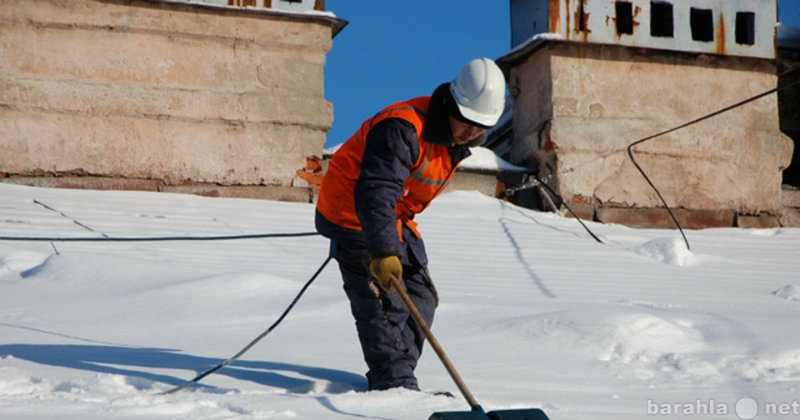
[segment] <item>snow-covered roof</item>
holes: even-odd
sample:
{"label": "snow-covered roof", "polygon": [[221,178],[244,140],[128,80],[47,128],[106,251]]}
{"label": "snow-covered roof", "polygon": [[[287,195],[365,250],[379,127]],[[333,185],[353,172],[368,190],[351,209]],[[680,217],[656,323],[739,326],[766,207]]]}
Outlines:
{"label": "snow-covered roof", "polygon": [[[692,230],[690,252],[671,229],[632,229],[614,224],[585,223],[606,243],[598,245],[574,219],[523,208],[470,190],[443,193],[418,219],[432,260],[430,267],[441,302],[433,330],[486,410],[542,406],[553,419],[735,419],[741,401],[761,403],[758,419],[797,419],[797,415],[764,415],[765,406],[797,402],[800,373],[800,336],[797,332],[800,298],[799,228]],[[464,399],[402,389],[368,392],[357,335],[336,263],[329,263],[279,328],[229,366],[203,379],[197,386],[169,396],[159,395],[233,355],[277,318],[329,253],[329,241],[319,236],[230,241],[92,242],[0,241],[0,406],[3,419],[159,420],[174,419],[424,419],[436,411],[469,411]],[[96,238],[101,236],[231,235],[314,231],[314,204],[127,191],[56,190],[0,184],[0,224],[3,236]],[[425,349],[416,372],[423,390],[458,391],[432,350]]]}

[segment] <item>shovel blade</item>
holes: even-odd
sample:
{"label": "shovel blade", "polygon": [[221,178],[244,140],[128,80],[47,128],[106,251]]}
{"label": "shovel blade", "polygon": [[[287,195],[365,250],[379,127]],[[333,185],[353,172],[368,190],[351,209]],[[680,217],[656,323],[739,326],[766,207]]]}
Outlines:
{"label": "shovel blade", "polygon": [[428,420],[550,420],[542,410],[533,408],[498,410],[486,413],[481,409],[477,408],[470,411],[438,412],[432,414]]}
{"label": "shovel blade", "polygon": [[471,411],[462,411],[440,412],[436,412],[431,415],[428,420],[492,420],[483,410],[473,410]]}
{"label": "shovel blade", "polygon": [[541,409],[527,408],[525,409],[516,409],[498,410],[487,413],[488,417],[492,420],[550,420]]}

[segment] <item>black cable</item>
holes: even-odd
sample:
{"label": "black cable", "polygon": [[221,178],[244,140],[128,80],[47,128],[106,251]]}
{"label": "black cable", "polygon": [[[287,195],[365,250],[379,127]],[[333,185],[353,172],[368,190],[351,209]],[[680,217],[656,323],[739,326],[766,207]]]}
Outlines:
{"label": "black cable", "polygon": [[110,237],[104,233],[96,230],[68,215],[61,211],[38,200],[34,199],[33,202],[70,220],[79,226],[91,232],[100,234],[103,237],[22,237],[0,236],[0,240],[13,241],[36,241],[59,242],[139,242],[162,241],[205,241],[228,240],[250,239],[273,238],[292,237],[315,236],[320,234],[316,232],[288,233],[254,234],[236,235],[212,236],[186,236],[164,237]]}
{"label": "black cable", "polygon": [[[533,179],[515,187],[507,188],[503,193],[504,196],[508,197],[519,191],[535,187],[545,196],[553,210],[553,211],[557,211],[557,205],[552,201],[547,193],[549,191],[559,201],[559,205],[563,205],[568,211],[589,234],[593,238],[599,243],[603,243],[588,227],[555,191],[547,184],[531,176],[526,174],[526,179]],[[548,190],[544,192],[543,187]]]}
{"label": "black cable", "polygon": [[[294,237],[313,236],[320,235],[316,232],[302,232],[300,233],[282,233],[212,236],[187,236],[165,237],[110,237],[102,233],[103,237],[18,237],[0,236],[0,240],[13,241],[37,241],[58,242],[132,242],[155,241],[204,241]],[[201,374],[177,387],[159,394],[160,395],[172,394],[188,387],[230,364],[239,358],[277,327],[284,319],[314,281],[335,256],[335,242],[331,241],[329,255],[319,268],[304,285],[289,305],[273,324],[232,357],[228,359],[211,369]],[[76,224],[93,232],[96,231],[59,211],[38,201],[34,200],[34,202],[73,220]]]}
{"label": "black cable", "polygon": [[[693,120],[638,140],[630,144],[627,148],[627,153],[635,167],[655,192],[667,211],[680,233],[686,245],[687,250],[691,250],[688,240],[683,230],[674,214],[657,188],[635,159],[632,152],[633,147],[640,144],[653,139],[706,120],[764,97],[782,90],[791,88],[796,86],[800,86],[800,80],[788,85],[771,89],[739,102]],[[796,71],[800,67],[796,67],[780,74],[783,75]]]}
{"label": "black cable", "polygon": [[80,222],[74,218],[38,200],[34,199],[33,202],[49,210],[57,213],[66,218],[71,220],[77,225],[89,231],[94,233],[98,233],[104,237],[109,237],[105,233],[96,231],[89,226]]}
{"label": "black cable", "polygon": [[557,198],[561,205],[563,205],[567,210],[578,222],[590,235],[593,238],[599,243],[603,243],[600,238],[596,236],[580,218],[566,203],[550,186],[543,182],[539,182],[539,185],[544,187],[548,191]]}
{"label": "black cable", "polygon": [[212,368],[198,375],[194,378],[170,390],[159,393],[158,395],[166,395],[175,393],[197,383],[204,378],[229,365],[239,358],[243,355],[276,328],[284,319],[313,282],[335,256],[336,250],[336,243],[331,241],[329,255],[318,269],[304,285],[289,305],[273,324],[233,356]]}
{"label": "black cable", "polygon": [[0,240],[9,241],[36,241],[59,242],[134,242],[179,241],[206,241],[229,240],[294,237],[315,236],[320,234],[316,232],[302,232],[298,233],[275,233],[255,234],[212,236],[186,236],[164,237],[24,237],[0,236]]}

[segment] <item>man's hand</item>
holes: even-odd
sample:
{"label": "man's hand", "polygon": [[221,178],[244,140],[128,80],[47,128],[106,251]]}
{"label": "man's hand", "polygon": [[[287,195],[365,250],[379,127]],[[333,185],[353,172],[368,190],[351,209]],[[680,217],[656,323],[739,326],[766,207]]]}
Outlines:
{"label": "man's hand", "polygon": [[372,274],[378,281],[381,287],[388,292],[394,292],[394,286],[392,280],[393,277],[399,280],[402,278],[402,266],[399,257],[392,255],[389,256],[373,258],[370,264],[370,271]]}

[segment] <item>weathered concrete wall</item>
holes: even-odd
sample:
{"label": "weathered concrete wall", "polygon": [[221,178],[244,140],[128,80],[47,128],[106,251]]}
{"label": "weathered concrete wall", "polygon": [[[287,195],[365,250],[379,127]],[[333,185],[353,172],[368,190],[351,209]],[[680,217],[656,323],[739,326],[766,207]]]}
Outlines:
{"label": "weathered concrete wall", "polygon": [[286,14],[262,11],[228,9],[140,0],[4,0],[0,15],[0,173],[23,175],[72,174],[161,180],[170,185],[193,182],[227,185],[257,185],[290,186],[309,155],[320,154],[332,121],[332,106],[324,99],[323,76],[325,53],[331,48],[332,30],[337,20],[331,16]]}
{"label": "weathered concrete wall", "polygon": [[[684,123],[775,87],[777,82],[773,63],[767,60],[724,56],[672,53],[613,46],[588,45],[566,42],[547,42],[510,70],[510,88],[515,96],[514,140],[518,155],[544,155],[557,178],[557,188],[564,200],[604,207],[635,208],[662,208],[655,194],[635,168],[626,153],[627,146],[634,141]],[[697,210],[732,210],[738,214],[781,214],[781,171],[788,165],[792,152],[792,142],[779,131],[776,95],[771,95],[700,123],[652,140],[635,148],[635,157],[671,206]],[[552,118],[547,139],[539,139],[542,121]],[[545,154],[541,149],[546,143],[552,151]]]}

